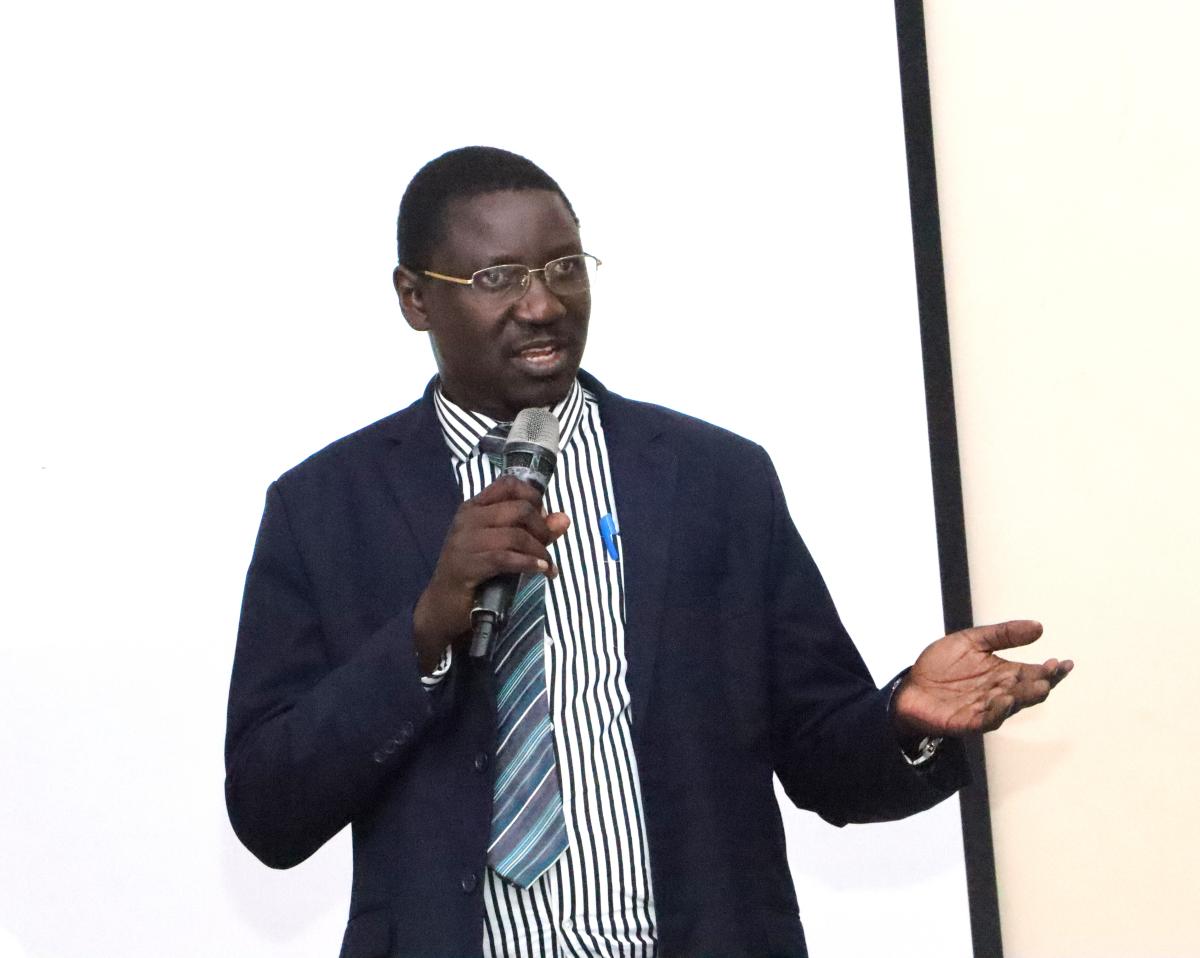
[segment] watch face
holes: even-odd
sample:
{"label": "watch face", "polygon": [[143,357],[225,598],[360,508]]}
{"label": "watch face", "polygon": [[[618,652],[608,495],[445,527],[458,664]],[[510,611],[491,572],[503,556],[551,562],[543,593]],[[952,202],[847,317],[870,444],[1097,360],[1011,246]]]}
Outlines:
{"label": "watch face", "polygon": [[914,767],[926,764],[934,758],[942,741],[942,737],[933,737],[925,736],[912,751],[902,749],[902,753],[906,761]]}

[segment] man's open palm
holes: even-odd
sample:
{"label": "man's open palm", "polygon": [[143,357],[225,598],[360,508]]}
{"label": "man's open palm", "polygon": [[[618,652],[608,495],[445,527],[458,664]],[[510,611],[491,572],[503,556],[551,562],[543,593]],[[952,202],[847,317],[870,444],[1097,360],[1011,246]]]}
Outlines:
{"label": "man's open palm", "polygon": [[959,630],[934,642],[923,651],[895,694],[894,715],[900,733],[908,735],[957,735],[994,730],[1020,709],[1040,703],[1073,668],[1073,661],[1051,659],[1039,665],[1006,661],[993,653],[1000,650],[1031,644],[1042,634],[1041,624],[1027,619]]}

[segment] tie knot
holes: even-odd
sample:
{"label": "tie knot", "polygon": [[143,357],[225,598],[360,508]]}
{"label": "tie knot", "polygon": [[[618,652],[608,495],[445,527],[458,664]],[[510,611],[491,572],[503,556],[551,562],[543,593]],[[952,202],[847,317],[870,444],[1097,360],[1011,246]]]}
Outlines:
{"label": "tie knot", "polygon": [[478,440],[477,446],[478,450],[487,455],[495,462],[502,458],[506,441],[513,423],[498,423]]}

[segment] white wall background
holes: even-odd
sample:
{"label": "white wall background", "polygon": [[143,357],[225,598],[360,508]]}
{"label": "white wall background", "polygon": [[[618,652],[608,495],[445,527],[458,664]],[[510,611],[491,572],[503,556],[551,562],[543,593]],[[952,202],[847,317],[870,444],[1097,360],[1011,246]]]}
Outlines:
{"label": "white wall background", "polygon": [[[773,450],[797,520],[881,683],[941,632],[892,6],[746,3],[734,8],[464,4],[418,12],[397,5],[153,4],[124,0],[115,4],[47,3],[10,10],[0,47],[6,173],[2,180],[4,488],[2,493],[5,626],[0,664],[0,955],[70,958],[89,956],[334,955],[349,899],[349,849],[344,835],[292,872],[269,872],[237,844],[225,820],[221,788],[224,706],[241,586],[267,482],[317,447],[410,401],[433,370],[427,343],[403,324],[390,289],[395,204],[419,164],[451,146],[483,141],[528,154],[558,178],[583,218],[585,246],[605,259],[586,366],[619,392],[666,403],[749,434]],[[791,856],[810,944],[816,956],[965,955],[969,940],[956,801],[908,823],[837,831],[800,812],[788,815]],[[675,283],[648,279],[666,258],[686,264]]]}
{"label": "white wall background", "polygon": [[928,0],[926,10],[936,147],[974,609],[980,621],[1024,614],[1040,616],[1047,628],[1044,653],[1077,658],[1077,670],[1049,704],[986,738],[1005,954],[1010,958],[1196,958],[1200,951],[1197,709],[1200,605],[1200,432],[1200,232],[1200,127],[1198,116],[1200,10],[1194,4],[1157,0],[1137,4],[1026,0],[995,5]]}

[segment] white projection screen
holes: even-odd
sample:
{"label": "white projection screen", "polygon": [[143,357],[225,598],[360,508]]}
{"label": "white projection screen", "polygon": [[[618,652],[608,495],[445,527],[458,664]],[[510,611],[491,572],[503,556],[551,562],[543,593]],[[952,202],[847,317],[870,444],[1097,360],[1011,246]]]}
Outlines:
{"label": "white projection screen", "polygon": [[[29,3],[8,11],[0,52],[8,175],[4,176],[5,468],[0,753],[0,957],[335,956],[346,918],[351,874],[347,832],[290,872],[269,871],[238,844],[226,821],[222,792],[224,708],[242,584],[268,482],[317,448],[412,401],[435,369],[427,341],[403,324],[390,284],[396,203],[419,165],[448,148],[479,142],[525,153],[558,179],[581,217],[585,248],[603,258],[585,367],[615,391],[697,415],[760,441],[773,455],[794,516],[879,684],[944,632],[894,7],[889,0],[847,4],[418,4],[116,3]],[[818,958],[875,955],[963,958],[973,947],[958,798],[904,823],[836,829],[787,805],[789,854],[811,953]]]}

